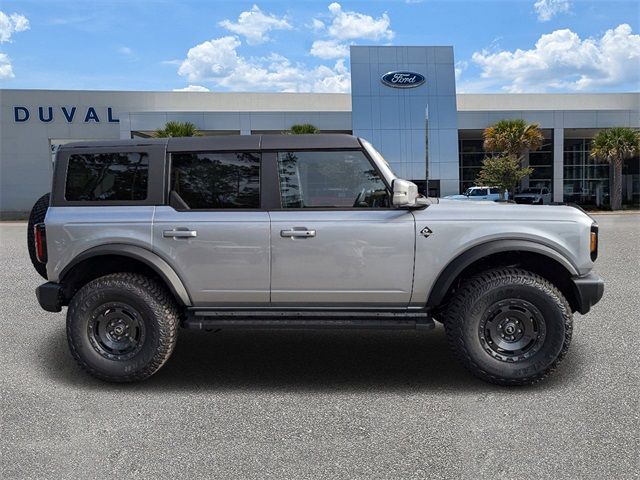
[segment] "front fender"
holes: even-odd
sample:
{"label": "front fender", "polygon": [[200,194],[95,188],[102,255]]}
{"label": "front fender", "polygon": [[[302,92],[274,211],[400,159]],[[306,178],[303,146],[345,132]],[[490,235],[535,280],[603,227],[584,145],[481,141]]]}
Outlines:
{"label": "front fender", "polygon": [[556,250],[548,246],[533,241],[516,239],[504,239],[491,241],[472,247],[460,254],[448,263],[438,276],[428,295],[427,306],[432,308],[440,305],[456,278],[469,266],[475,262],[487,256],[502,252],[525,251],[543,255],[553,260],[565,268],[572,277],[580,275],[577,268],[564,256]]}

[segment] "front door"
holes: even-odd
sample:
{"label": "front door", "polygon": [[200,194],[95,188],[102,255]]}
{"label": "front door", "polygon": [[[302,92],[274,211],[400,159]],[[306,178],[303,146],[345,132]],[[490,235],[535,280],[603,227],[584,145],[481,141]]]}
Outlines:
{"label": "front door", "polygon": [[153,225],[154,250],[172,265],[184,283],[194,304],[201,307],[242,306],[269,306],[270,258],[270,224],[268,212],[260,210],[260,155],[256,153],[185,152],[171,154],[171,206],[156,207]]}
{"label": "front door", "polygon": [[332,307],[406,307],[410,300],[412,289],[415,240],[414,217],[410,211],[391,208],[389,191],[378,172],[361,151],[329,151],[323,152],[297,151],[277,153],[281,209],[270,211],[271,223],[271,302],[273,306]]}

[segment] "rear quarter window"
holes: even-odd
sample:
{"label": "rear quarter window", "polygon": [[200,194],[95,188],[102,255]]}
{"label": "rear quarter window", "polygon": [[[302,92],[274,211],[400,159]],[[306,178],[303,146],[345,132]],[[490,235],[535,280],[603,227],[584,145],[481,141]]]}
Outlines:
{"label": "rear quarter window", "polygon": [[120,152],[116,153],[94,153],[74,154],[70,155],[68,162],[65,190],[65,200],[70,201],[106,201],[139,201],[146,200],[148,193],[149,155],[145,152]]}

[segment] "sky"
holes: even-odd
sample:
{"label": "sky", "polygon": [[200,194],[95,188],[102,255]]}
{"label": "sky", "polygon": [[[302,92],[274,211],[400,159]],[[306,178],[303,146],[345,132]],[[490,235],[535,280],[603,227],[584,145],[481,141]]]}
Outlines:
{"label": "sky", "polygon": [[0,0],[0,88],[169,91],[174,90],[233,91],[349,92],[349,45],[453,45],[458,93],[584,92],[640,92],[640,1],[532,0],[486,1],[429,0],[361,1],[257,1],[82,0]]}

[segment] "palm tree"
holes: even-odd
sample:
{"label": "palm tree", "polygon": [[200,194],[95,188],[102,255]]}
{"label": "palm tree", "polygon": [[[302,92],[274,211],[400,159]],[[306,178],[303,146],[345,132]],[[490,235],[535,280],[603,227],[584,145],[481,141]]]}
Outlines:
{"label": "palm tree", "polygon": [[184,122],[170,121],[165,124],[164,128],[158,129],[154,131],[153,136],[157,138],[176,137],[184,137],[201,136],[194,124],[188,122]]}
{"label": "palm tree", "polygon": [[626,127],[616,127],[600,131],[594,138],[592,142],[590,156],[595,159],[604,160],[610,164],[610,170],[612,173],[612,179],[611,206],[612,210],[617,210],[621,208],[622,204],[622,169],[624,161],[634,157],[640,155],[640,132],[634,130]]}
{"label": "palm tree", "polygon": [[537,123],[527,124],[523,119],[515,119],[513,120],[501,120],[492,126],[485,129],[483,134],[484,144],[484,150],[488,152],[499,152],[508,156],[521,160],[524,155],[528,152],[538,150],[542,145],[544,141],[544,137]]}
{"label": "palm tree", "polygon": [[290,131],[291,134],[317,134],[321,131],[315,126],[307,123],[308,124],[296,124],[291,126]]}

